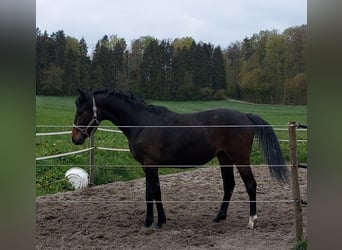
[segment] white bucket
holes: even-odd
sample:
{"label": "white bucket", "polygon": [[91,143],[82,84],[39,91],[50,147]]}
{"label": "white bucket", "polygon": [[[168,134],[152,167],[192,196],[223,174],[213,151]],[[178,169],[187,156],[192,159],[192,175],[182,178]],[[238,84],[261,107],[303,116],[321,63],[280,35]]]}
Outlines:
{"label": "white bucket", "polygon": [[88,186],[88,174],[84,169],[77,167],[72,167],[74,168],[70,168],[65,174],[65,176],[72,185],[74,189],[79,189],[84,188]]}

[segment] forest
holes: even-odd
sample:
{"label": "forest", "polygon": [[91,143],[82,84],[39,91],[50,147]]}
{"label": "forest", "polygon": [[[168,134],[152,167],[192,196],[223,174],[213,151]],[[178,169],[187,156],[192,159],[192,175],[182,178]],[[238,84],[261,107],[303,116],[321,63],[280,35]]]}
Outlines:
{"label": "forest", "polygon": [[306,71],[307,37],[307,25],[286,28],[282,33],[276,30],[266,30],[245,38],[241,41],[232,42],[225,48],[208,43],[198,42],[191,37],[159,40],[151,36],[144,36],[131,41],[129,46],[124,39],[114,35],[105,35],[93,46],[91,52],[84,38],[78,39],[67,35],[61,30],[49,34],[36,27],[36,95],[67,96],[76,95],[78,87],[90,90],[104,88],[119,89],[145,99],[166,100],[204,100],[229,98],[258,103],[296,105],[305,105],[307,101],[306,90],[307,86]]}

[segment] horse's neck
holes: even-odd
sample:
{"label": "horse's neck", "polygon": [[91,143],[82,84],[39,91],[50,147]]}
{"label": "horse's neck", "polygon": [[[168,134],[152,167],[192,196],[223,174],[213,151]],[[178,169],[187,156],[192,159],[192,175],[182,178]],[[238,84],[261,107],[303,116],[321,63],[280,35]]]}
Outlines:
{"label": "horse's neck", "polygon": [[117,126],[127,135],[131,133],[135,128],[131,126],[141,125],[144,110],[139,107],[135,104],[129,103],[120,97],[113,97],[109,96],[102,99],[99,104],[100,108],[100,111],[102,111],[103,115],[101,120],[108,120]]}

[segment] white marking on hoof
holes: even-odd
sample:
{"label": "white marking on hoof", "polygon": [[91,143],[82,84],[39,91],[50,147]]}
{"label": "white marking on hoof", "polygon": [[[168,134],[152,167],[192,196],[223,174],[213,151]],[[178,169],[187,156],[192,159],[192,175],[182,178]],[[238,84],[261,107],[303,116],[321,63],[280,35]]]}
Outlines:
{"label": "white marking on hoof", "polygon": [[256,227],[257,219],[257,215],[253,215],[255,216],[251,216],[249,217],[249,221],[247,227],[247,228],[252,229],[254,229],[255,225]]}

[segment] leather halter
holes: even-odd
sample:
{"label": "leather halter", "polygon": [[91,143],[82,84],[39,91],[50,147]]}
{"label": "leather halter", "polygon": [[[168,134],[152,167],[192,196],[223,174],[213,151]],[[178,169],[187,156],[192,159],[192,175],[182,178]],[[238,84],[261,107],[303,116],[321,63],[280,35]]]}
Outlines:
{"label": "leather halter", "polygon": [[[93,117],[91,121],[90,121],[86,127],[85,126],[81,126],[74,124],[73,123],[73,128],[74,128],[78,130],[83,134],[89,137],[90,135],[96,128],[100,123],[97,118],[97,109],[94,96],[92,97],[93,107],[92,106],[93,113]],[[89,135],[88,130],[90,127],[94,127],[93,128],[90,133]],[[92,124],[95,123],[95,125]]]}

